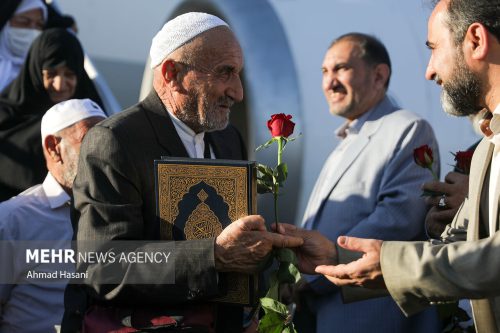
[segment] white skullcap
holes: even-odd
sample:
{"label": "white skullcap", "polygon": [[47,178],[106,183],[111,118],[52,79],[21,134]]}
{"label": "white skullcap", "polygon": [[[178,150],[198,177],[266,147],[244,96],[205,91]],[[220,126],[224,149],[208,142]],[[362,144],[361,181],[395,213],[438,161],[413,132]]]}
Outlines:
{"label": "white skullcap", "polygon": [[150,50],[151,64],[150,62],[151,68],[153,68],[160,64],[167,56],[180,47],[188,42],[195,37],[206,31],[219,26],[228,26],[228,24],[216,16],[205,13],[197,12],[190,12],[176,17],[166,23],[153,39]]}
{"label": "white skullcap", "polygon": [[53,106],[46,112],[41,121],[41,130],[42,142],[44,141],[47,135],[51,135],[80,121],[92,117],[97,117],[95,116],[106,118],[106,116],[102,109],[94,102],[89,99],[72,99],[57,104]]}
{"label": "white skullcap", "polygon": [[34,9],[41,9],[43,13],[43,17],[45,22],[47,21],[47,9],[42,0],[23,0],[16,9],[14,15]]}

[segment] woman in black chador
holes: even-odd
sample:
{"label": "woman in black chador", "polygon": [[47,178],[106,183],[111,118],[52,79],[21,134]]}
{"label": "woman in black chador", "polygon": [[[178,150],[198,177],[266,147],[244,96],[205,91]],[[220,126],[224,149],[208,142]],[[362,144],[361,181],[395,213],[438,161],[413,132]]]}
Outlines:
{"label": "woman in black chador", "polygon": [[84,70],[84,56],[82,48],[74,34],[59,28],[45,30],[33,43],[19,75],[0,95],[0,201],[6,200],[28,188],[43,181],[47,172],[41,144],[40,124],[42,116],[50,107],[59,102],[73,98],[90,98],[102,106],[101,101],[94,86]]}

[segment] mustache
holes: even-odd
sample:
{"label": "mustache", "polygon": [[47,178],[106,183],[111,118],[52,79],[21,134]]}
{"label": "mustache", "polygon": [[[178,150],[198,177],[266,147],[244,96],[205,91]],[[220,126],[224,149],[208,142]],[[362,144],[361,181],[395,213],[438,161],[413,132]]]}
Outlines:
{"label": "mustache", "polygon": [[338,84],[334,84],[331,88],[331,90],[335,93],[337,92],[346,93],[346,89],[345,89],[344,85],[340,84],[342,83],[336,83]]}
{"label": "mustache", "polygon": [[228,96],[222,96],[224,97],[220,97],[217,101],[218,106],[219,105],[223,105],[229,107],[229,108],[233,106],[235,103],[234,99]]}

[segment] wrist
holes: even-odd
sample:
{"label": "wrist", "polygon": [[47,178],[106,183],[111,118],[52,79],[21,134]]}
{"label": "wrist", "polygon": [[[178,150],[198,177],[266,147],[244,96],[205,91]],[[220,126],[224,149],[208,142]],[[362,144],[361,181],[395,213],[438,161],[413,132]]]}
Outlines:
{"label": "wrist", "polygon": [[214,245],[214,256],[215,268],[217,272],[222,272],[228,270],[226,269],[227,265],[227,261],[224,258],[224,254],[225,250],[224,247],[217,242],[217,238],[215,238]]}

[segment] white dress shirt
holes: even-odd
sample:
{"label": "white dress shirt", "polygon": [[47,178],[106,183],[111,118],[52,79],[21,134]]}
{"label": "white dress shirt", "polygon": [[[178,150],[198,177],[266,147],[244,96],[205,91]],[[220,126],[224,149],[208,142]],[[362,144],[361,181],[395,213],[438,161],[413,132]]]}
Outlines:
{"label": "white dress shirt", "polygon": [[350,122],[346,122],[341,126],[335,130],[335,134],[341,141],[332,152],[324,164],[310,197],[308,205],[305,212],[303,222],[303,227],[312,228],[312,225],[304,225],[304,224],[318,209],[322,202],[322,199],[326,198],[332,188],[331,184],[328,180],[337,172],[338,166],[344,158],[345,153],[350,144],[354,141],[366,120],[367,120],[373,109],[371,109],[360,117]]}
{"label": "white dress shirt", "polygon": [[[190,158],[204,158],[204,153],[205,145],[204,140],[205,132],[196,133],[188,126],[176,117],[170,112],[168,112],[173,122],[175,128]],[[214,158],[214,154],[211,147],[209,147],[210,151],[211,158]]]}

